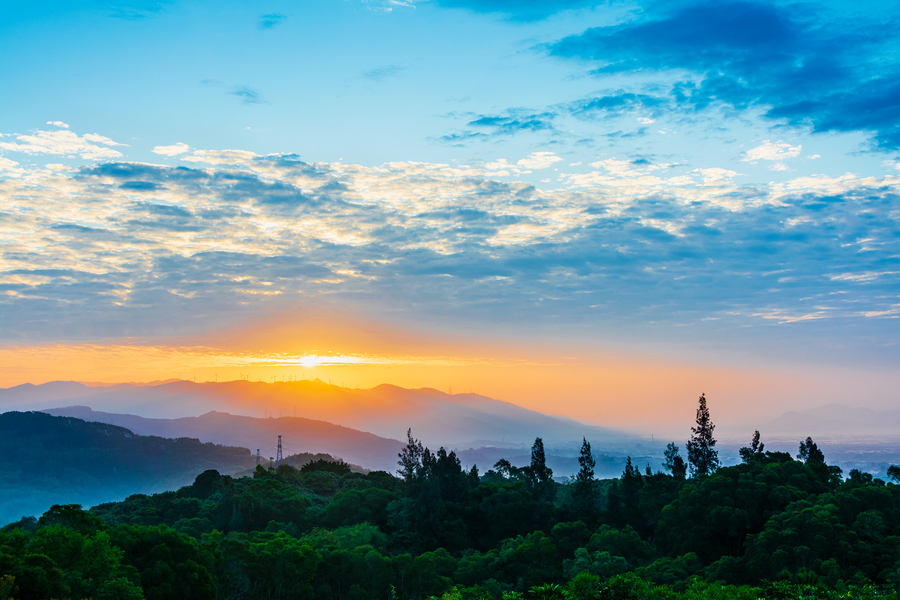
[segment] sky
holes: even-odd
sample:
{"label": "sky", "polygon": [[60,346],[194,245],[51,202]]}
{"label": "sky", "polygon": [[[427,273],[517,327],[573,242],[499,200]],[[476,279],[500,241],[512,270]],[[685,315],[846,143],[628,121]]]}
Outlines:
{"label": "sky", "polygon": [[383,383],[478,392],[553,414],[631,427],[693,417],[691,406],[706,392],[712,412],[739,424],[786,410],[833,403],[877,407],[896,406],[900,352],[900,42],[896,9],[890,2],[787,2],[419,0],[319,0],[315,2],[6,2],[0,8],[0,311],[0,386],[65,379],[100,381],[316,376],[364,388]]}

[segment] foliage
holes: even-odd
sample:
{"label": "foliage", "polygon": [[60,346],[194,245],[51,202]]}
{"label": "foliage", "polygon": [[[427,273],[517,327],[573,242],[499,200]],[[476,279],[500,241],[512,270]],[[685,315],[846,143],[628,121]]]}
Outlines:
{"label": "foliage", "polygon": [[739,451],[742,461],[746,463],[753,459],[764,455],[764,450],[765,444],[760,442],[760,433],[757,429],[754,433],[749,447],[742,447]]}
{"label": "foliage", "polygon": [[[896,598],[900,579],[900,487],[854,469],[845,480],[809,438],[801,444],[800,461],[785,453],[766,452],[756,431],[740,465],[702,470],[695,451],[689,480],[675,444],[667,446],[667,474],[640,470],[629,457],[619,479],[596,481],[590,443],[583,438],[579,475],[566,485],[554,481],[539,437],[533,446],[530,465],[519,468],[502,459],[481,477],[476,468],[464,468],[454,451],[428,449],[408,433],[408,444],[400,456],[400,478],[383,472],[355,473],[330,460],[305,467],[258,468],[251,477],[234,478],[208,469],[178,491],[133,496],[84,511],[79,505],[55,505],[38,519],[26,518],[0,529],[0,600],[49,598],[140,599],[309,598],[319,600],[427,600],[562,600],[645,599],[697,600],[811,598]],[[714,453],[711,422],[702,395],[694,441]],[[705,465],[717,466],[715,454]]]}
{"label": "foliage", "polygon": [[685,479],[687,472],[687,466],[680,455],[678,446],[674,442],[670,442],[667,447],[664,453],[665,463],[664,461],[664,466],[675,479]]}
{"label": "foliage", "polygon": [[719,467],[718,454],[714,447],[716,443],[713,433],[715,427],[711,420],[705,394],[701,394],[696,415],[696,426],[691,428],[692,434],[691,438],[687,444],[688,458],[692,476],[696,477],[708,475],[714,472]]}
{"label": "foliage", "polygon": [[824,455],[814,442],[811,437],[807,437],[805,441],[800,443],[799,450],[797,458],[805,463],[815,462],[816,463],[824,463],[825,459]]}

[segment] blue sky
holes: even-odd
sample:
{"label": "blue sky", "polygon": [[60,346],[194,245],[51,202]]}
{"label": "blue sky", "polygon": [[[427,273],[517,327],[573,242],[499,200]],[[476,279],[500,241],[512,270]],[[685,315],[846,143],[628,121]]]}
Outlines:
{"label": "blue sky", "polygon": [[313,2],[33,2],[0,6],[0,293],[1,343],[22,345],[201,334],[274,311],[333,306],[422,332],[470,332],[473,336],[598,344],[608,348],[745,364],[853,365],[889,374],[896,363],[900,293],[900,60],[896,8],[887,2],[514,2],[507,0],[332,0]]}

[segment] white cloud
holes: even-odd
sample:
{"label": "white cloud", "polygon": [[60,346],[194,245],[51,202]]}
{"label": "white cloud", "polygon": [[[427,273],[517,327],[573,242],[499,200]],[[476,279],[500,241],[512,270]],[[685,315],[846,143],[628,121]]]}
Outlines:
{"label": "white cloud", "polygon": [[[603,289],[611,311],[627,315],[639,309],[704,313],[703,318],[717,318],[722,306],[737,306],[740,314],[791,321],[818,315],[816,294],[840,291],[848,300],[821,316],[879,315],[890,309],[884,290],[897,282],[897,274],[883,270],[884,257],[895,256],[900,245],[889,233],[900,218],[883,199],[900,189],[900,178],[796,178],[761,186],[735,184],[738,172],[721,168],[702,169],[611,158],[595,161],[591,173],[564,175],[556,189],[536,189],[523,182],[498,181],[500,174],[545,168],[560,161],[553,153],[534,153],[516,162],[494,161],[493,169],[398,161],[377,166],[337,163],[313,163],[237,150],[182,152],[186,161],[207,163],[187,176],[175,167],[128,162],[80,168],[75,176],[60,172],[65,165],[20,168],[14,161],[0,157],[0,193],[5,199],[4,241],[19,247],[42,247],[42,253],[22,257],[21,269],[64,272],[96,302],[87,303],[99,316],[112,301],[123,302],[162,290],[215,311],[231,302],[263,305],[267,298],[325,294],[376,297],[389,295],[393,302],[431,304],[451,313],[461,284],[475,296],[491,297],[498,311],[529,310],[522,298],[541,298],[549,307],[564,286],[569,303]],[[815,211],[781,198],[846,193],[852,202],[830,202]],[[792,272],[793,283],[777,291],[762,269],[772,262]],[[690,283],[697,278],[721,277],[725,283],[712,291]],[[773,253],[772,261],[759,261],[754,252],[763,244]],[[43,283],[33,282],[16,293],[37,295]],[[853,234],[852,245],[834,234],[835,226]],[[823,264],[818,247],[827,247],[835,262]],[[160,322],[171,317],[162,298]],[[608,276],[616,276],[617,286],[609,288]],[[517,267],[527,255],[528,269]],[[149,312],[135,303],[129,310]]]}
{"label": "white cloud", "polygon": [[165,146],[155,146],[152,150],[153,153],[166,156],[175,156],[189,151],[190,147],[184,143],[180,142],[173,145]]}
{"label": "white cloud", "polygon": [[19,163],[5,158],[0,155],[0,170],[10,170],[16,167],[18,167]]}
{"label": "white cloud", "polygon": [[519,160],[514,164],[510,163],[505,159],[500,159],[485,164],[484,168],[492,172],[491,176],[507,176],[511,174],[528,174],[535,170],[539,170],[547,168],[558,162],[564,160],[551,152],[541,151],[543,152],[534,152],[527,157]]}
{"label": "white cloud", "polygon": [[90,134],[80,138],[76,133],[66,130],[56,131],[38,131],[31,135],[15,135],[19,143],[11,142],[0,142],[0,149],[31,154],[46,154],[70,156],[77,156],[87,160],[97,160],[123,157],[121,153],[108,147],[94,145],[89,142],[98,141],[107,145],[122,145],[102,136]]}
{"label": "white cloud", "polygon": [[655,122],[655,121],[656,120],[645,117],[641,117],[637,118],[637,121],[642,124],[647,125],[651,124]]}
{"label": "white cloud", "polygon": [[93,134],[85,134],[83,137],[84,139],[92,142],[99,143],[110,146],[127,146],[127,144],[118,143],[114,141],[107,137],[95,133]]}
{"label": "white cloud", "polygon": [[815,154],[805,157],[809,160],[815,160],[821,158],[821,155],[817,154]]}
{"label": "white cloud", "polygon": [[766,140],[763,144],[746,152],[743,162],[749,162],[761,160],[778,161],[782,161],[799,156],[803,145],[792,146],[782,141],[774,143]]}
{"label": "white cloud", "polygon": [[704,169],[696,169],[691,172],[693,173],[697,173],[703,178],[704,184],[726,182],[732,178],[739,175],[737,172],[721,168],[706,168]]}
{"label": "white cloud", "polygon": [[195,150],[191,156],[183,156],[180,160],[188,162],[199,163],[201,162],[212,165],[232,165],[245,164],[261,156],[250,151],[234,150],[222,150],[218,151],[210,150]]}
{"label": "white cloud", "polygon": [[66,129],[69,129],[70,127],[69,125],[61,121],[48,121],[47,124]]}
{"label": "white cloud", "polygon": [[550,167],[552,165],[563,160],[563,159],[550,152],[534,152],[528,157],[517,161],[516,165],[524,169],[539,170]]}
{"label": "white cloud", "polygon": [[782,163],[777,163],[769,166],[769,169],[773,171],[785,171],[789,170],[788,166],[786,164]]}

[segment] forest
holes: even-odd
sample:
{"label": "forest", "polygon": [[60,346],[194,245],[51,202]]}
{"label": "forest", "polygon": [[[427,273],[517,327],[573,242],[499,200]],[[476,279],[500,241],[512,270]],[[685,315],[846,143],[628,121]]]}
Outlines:
{"label": "forest", "polygon": [[[258,466],[251,477],[233,478],[208,469],[178,491],[133,496],[86,510],[75,504],[54,506],[39,518],[24,518],[0,529],[0,600],[77,599],[215,600],[219,599],[414,600],[533,600],[680,599],[897,598],[900,587],[900,486],[855,470],[844,476],[809,437],[800,443],[797,455],[766,451],[758,430],[741,452],[742,464],[720,468],[709,413],[702,395],[685,460],[675,443],[668,446],[664,473],[628,461],[620,478],[596,480],[591,445],[583,439],[579,474],[562,484],[545,463],[542,439],[535,440],[529,465],[519,468],[502,459],[482,474],[476,466],[465,470],[452,450],[431,451],[409,433],[395,472],[356,473],[340,461],[317,460],[298,468],[285,465]],[[900,469],[892,467],[888,474],[900,482]]]}

